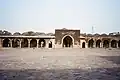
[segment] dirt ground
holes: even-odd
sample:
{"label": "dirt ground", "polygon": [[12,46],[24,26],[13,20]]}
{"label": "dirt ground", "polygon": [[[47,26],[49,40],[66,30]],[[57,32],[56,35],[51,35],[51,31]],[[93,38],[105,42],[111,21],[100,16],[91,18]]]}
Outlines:
{"label": "dirt ground", "polygon": [[39,49],[25,48],[27,49],[21,48],[8,48],[4,49],[1,49],[0,52],[0,80],[120,80],[120,49],[110,49],[112,50],[106,49],[88,49],[70,48],[52,49]]}

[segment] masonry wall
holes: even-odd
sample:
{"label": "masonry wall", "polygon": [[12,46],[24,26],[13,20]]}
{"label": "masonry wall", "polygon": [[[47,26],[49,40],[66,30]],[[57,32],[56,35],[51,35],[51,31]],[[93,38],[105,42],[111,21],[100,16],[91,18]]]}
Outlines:
{"label": "masonry wall", "polygon": [[74,39],[74,43],[76,46],[79,42],[80,43],[79,37],[80,35],[80,30],[72,30],[64,29],[66,30],[62,29],[56,29],[55,32],[55,44],[59,44],[59,46],[62,42],[62,38],[66,35],[71,35]]}

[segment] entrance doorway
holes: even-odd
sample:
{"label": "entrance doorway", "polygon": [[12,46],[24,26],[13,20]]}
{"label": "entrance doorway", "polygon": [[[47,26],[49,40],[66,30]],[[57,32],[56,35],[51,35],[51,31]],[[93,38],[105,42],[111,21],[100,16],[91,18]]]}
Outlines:
{"label": "entrance doorway", "polygon": [[85,48],[85,42],[82,43],[82,48]]}
{"label": "entrance doorway", "polygon": [[52,48],[52,42],[50,40],[49,44],[49,48]]}
{"label": "entrance doorway", "polygon": [[94,40],[92,39],[88,41],[88,46],[89,48],[93,48]]}
{"label": "entrance doorway", "polygon": [[96,41],[96,47],[99,48],[101,47],[100,43],[101,45],[101,40],[100,39]]}
{"label": "entrance doorway", "polygon": [[109,41],[108,40],[104,40],[103,43],[103,47],[105,48],[109,48]]}
{"label": "entrance doorway", "polygon": [[6,37],[3,41],[3,47],[10,47],[11,45],[10,44],[10,40],[7,38]]}
{"label": "entrance doorway", "polygon": [[111,47],[113,48],[117,48],[117,41],[116,40],[112,40],[111,43]]}
{"label": "entrance doorway", "polygon": [[32,39],[30,42],[30,47],[32,48],[33,47],[37,47],[37,40],[36,39]]}
{"label": "entrance doorway", "polygon": [[73,47],[73,41],[71,37],[70,36],[66,36],[63,40],[63,47]]}
{"label": "entrance doorway", "polygon": [[120,39],[118,42],[118,46],[120,49]]}

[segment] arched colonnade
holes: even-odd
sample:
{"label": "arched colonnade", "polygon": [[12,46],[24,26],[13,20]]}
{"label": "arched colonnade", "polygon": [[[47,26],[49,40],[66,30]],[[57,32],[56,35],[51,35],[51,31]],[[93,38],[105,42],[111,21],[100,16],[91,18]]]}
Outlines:
{"label": "arched colonnade", "polygon": [[46,48],[44,47],[48,48],[52,48],[52,44],[53,44],[51,40],[49,39],[39,39],[33,38],[29,39],[25,38],[21,39],[15,38],[13,39],[6,38],[2,39],[2,47],[6,47],[19,48],[17,47],[22,48],[28,47],[31,48],[35,47],[38,48]]}
{"label": "arched colonnade", "polygon": [[89,48],[120,48],[120,40],[111,39],[113,40],[105,39],[103,40],[99,39],[95,40],[94,39],[90,39],[85,43],[86,42],[82,43],[82,47],[83,49],[85,44],[89,44],[87,45],[88,47]]}

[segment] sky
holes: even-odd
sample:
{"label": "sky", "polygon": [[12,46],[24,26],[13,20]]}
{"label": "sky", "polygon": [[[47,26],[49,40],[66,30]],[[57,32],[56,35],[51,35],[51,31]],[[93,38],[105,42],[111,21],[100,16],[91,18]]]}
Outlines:
{"label": "sky", "polygon": [[28,31],[43,32],[47,33],[51,32],[54,33],[56,28],[57,29],[67,28],[70,29],[80,29],[81,31],[81,33],[92,33],[92,25],[93,27],[93,32],[96,33],[101,33],[120,32],[120,0],[0,0],[0,29],[3,30],[7,30],[13,33],[16,32],[24,32]]}

